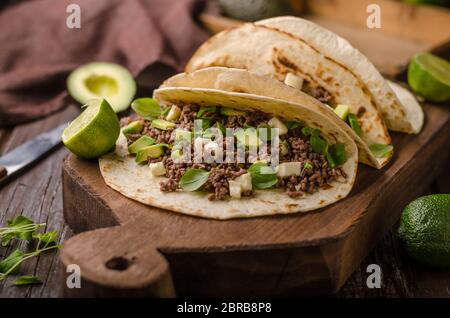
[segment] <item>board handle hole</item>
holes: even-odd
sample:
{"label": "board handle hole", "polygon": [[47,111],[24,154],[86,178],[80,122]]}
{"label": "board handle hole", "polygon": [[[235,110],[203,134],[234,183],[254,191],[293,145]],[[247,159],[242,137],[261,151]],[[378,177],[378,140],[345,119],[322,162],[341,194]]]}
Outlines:
{"label": "board handle hole", "polygon": [[131,264],[131,261],[124,257],[113,257],[106,262],[105,265],[108,269],[119,271],[123,271],[127,269],[128,269]]}

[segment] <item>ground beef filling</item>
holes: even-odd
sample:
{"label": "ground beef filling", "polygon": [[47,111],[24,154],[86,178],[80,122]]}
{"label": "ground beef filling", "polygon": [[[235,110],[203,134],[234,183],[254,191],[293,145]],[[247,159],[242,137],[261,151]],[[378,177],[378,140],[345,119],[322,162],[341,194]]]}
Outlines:
{"label": "ground beef filling", "polygon": [[[290,130],[287,134],[280,136],[280,143],[285,142],[288,146],[288,152],[280,156],[280,163],[285,162],[297,161],[303,164],[307,162],[311,164],[312,169],[305,170],[301,176],[292,176],[284,178],[278,178],[277,188],[283,188],[290,197],[298,197],[308,193],[312,193],[321,188],[325,188],[334,180],[347,177],[340,168],[330,168],[326,159],[323,155],[314,152],[307,138],[303,136],[300,129]],[[149,163],[162,161],[165,167],[167,180],[160,183],[160,190],[165,192],[178,191],[180,179],[189,168],[200,168],[211,172],[206,183],[202,186],[202,190],[209,192],[208,199],[213,200],[223,200],[229,198],[229,180],[232,180],[245,173],[251,164],[247,159],[245,163],[198,163],[174,162],[170,155],[171,150],[167,149],[165,155],[157,159],[149,158]],[[249,126],[256,127],[262,123],[266,123],[271,118],[260,112],[253,112],[242,116],[221,116],[216,113],[212,114],[206,113],[202,116],[208,116],[213,124],[218,121],[226,128],[244,128]],[[129,145],[143,135],[147,135],[162,143],[173,144],[173,129],[164,131],[151,127],[151,122],[140,119],[145,129],[139,134],[130,134],[126,136]],[[180,129],[193,130],[199,106],[187,104],[189,105],[180,105],[182,112],[174,129]],[[132,116],[121,119],[121,127],[139,118]],[[241,193],[245,196],[251,196],[252,192]],[[193,156],[194,147],[192,146],[191,160]],[[248,159],[248,152],[245,157]],[[226,150],[224,145],[224,155]],[[235,148],[235,157],[237,151]]]}

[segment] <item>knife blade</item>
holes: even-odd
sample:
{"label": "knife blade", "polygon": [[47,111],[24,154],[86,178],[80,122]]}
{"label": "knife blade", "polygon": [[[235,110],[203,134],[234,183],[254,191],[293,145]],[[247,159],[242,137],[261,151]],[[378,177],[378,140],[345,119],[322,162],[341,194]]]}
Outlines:
{"label": "knife blade", "polygon": [[39,159],[49,151],[61,143],[61,137],[63,130],[67,127],[68,123],[66,122],[47,132],[43,133],[19,146],[0,157],[0,185],[25,168]]}

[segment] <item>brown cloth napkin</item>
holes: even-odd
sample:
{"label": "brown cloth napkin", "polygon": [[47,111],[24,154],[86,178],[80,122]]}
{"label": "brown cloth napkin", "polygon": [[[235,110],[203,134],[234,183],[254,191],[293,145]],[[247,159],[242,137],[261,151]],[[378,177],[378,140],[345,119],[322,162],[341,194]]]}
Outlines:
{"label": "brown cloth napkin", "polygon": [[[66,92],[66,78],[69,72],[81,64],[96,61],[110,61],[126,66],[135,77],[145,72],[144,81],[160,81],[170,74],[180,71],[193,52],[209,36],[194,22],[193,15],[203,8],[203,1],[189,0],[57,0],[36,0],[23,2],[5,8],[0,14],[0,127],[17,124],[47,115],[64,107]],[[71,29],[67,27],[66,20],[69,15],[65,10],[70,3],[77,3],[81,9],[81,29]]]}

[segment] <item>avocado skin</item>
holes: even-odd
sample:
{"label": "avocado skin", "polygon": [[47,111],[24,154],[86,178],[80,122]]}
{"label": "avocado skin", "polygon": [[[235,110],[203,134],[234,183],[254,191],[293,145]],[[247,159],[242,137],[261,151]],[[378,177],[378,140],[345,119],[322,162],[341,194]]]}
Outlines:
{"label": "avocado skin", "polygon": [[414,259],[420,263],[431,268],[442,269],[446,269],[450,268],[450,194],[436,194],[421,197],[413,201],[406,206],[402,214],[398,231],[398,235],[404,246],[408,254]]}
{"label": "avocado skin", "polygon": [[224,13],[228,16],[236,19],[253,22],[254,21],[276,16],[292,14],[292,7],[289,0],[284,0],[219,0],[219,3]]}

